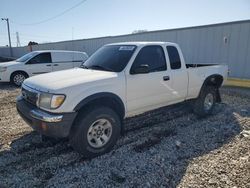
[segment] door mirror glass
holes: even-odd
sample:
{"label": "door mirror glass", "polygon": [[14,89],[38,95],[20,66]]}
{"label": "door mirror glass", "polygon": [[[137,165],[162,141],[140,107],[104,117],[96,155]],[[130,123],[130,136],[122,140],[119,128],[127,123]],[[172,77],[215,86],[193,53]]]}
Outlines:
{"label": "door mirror glass", "polygon": [[137,67],[135,67],[132,71],[131,69],[131,74],[144,74],[149,73],[149,66],[146,64],[142,64],[140,65]]}

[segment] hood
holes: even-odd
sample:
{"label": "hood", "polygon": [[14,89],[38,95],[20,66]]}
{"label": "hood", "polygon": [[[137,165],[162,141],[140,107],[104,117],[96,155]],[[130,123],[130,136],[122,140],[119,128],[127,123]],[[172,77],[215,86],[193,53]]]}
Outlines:
{"label": "hood", "polygon": [[22,62],[12,61],[8,61],[10,62],[6,62],[0,63],[1,68],[2,67],[7,67],[16,65],[20,65],[21,63]]}
{"label": "hood", "polygon": [[117,77],[117,73],[113,72],[95,70],[78,68],[73,68],[75,69],[70,69],[66,70],[43,74],[29,78],[24,81],[24,85],[30,87],[39,91],[48,92],[52,92],[77,85],[82,85],[80,84],[88,83],[100,80]]}

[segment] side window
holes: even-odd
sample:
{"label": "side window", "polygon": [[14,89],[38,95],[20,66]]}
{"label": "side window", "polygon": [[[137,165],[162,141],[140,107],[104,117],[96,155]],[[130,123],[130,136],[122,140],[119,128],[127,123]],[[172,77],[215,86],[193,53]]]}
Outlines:
{"label": "side window", "polygon": [[29,60],[28,64],[38,64],[45,63],[49,63],[53,62],[51,60],[51,54],[49,53],[41,53]]}
{"label": "side window", "polygon": [[161,46],[145,46],[147,47],[143,47],[138,54],[134,62],[130,71],[130,73],[133,72],[133,69],[138,67],[141,65],[148,65],[149,67],[149,72],[154,72],[163,71],[167,69],[166,64],[165,55],[163,50]]}
{"label": "side window", "polygon": [[179,54],[177,48],[173,46],[167,46],[167,50],[170,62],[170,65],[171,69],[180,69],[181,67],[181,62]]}

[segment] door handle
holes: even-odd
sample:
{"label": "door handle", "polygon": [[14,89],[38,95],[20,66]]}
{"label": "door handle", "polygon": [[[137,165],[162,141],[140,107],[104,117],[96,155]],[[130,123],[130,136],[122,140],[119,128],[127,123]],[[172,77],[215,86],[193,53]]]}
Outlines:
{"label": "door handle", "polygon": [[49,64],[47,65],[45,66],[52,66]]}
{"label": "door handle", "polygon": [[58,64],[54,64],[53,66],[58,66]]}
{"label": "door handle", "polygon": [[170,80],[170,77],[168,76],[163,76],[163,80],[166,81]]}

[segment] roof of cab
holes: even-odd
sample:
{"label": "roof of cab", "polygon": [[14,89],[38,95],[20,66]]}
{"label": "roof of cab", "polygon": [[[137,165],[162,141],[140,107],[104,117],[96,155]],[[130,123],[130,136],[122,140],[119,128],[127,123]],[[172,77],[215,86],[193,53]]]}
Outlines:
{"label": "roof of cab", "polygon": [[176,43],[168,42],[152,41],[148,42],[150,41],[136,41],[132,42],[122,42],[116,43],[106,44],[109,45],[134,45],[138,46],[151,45],[176,45]]}

